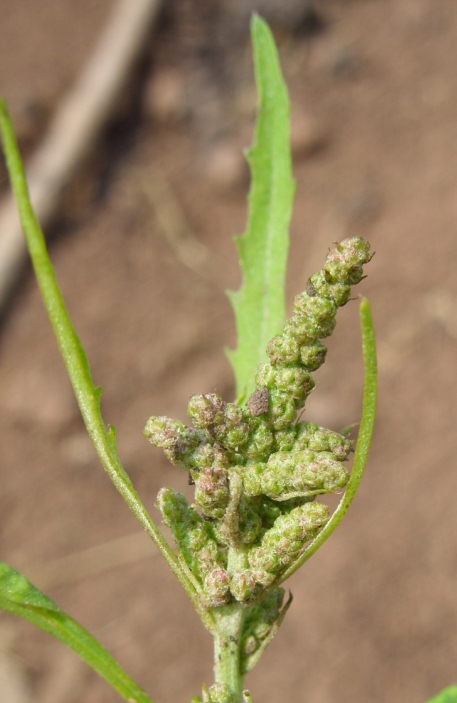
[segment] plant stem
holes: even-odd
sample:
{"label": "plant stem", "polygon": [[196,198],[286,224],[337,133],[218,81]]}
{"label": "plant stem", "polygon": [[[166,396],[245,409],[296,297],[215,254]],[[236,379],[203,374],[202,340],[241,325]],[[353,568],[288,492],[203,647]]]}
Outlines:
{"label": "plant stem", "polygon": [[199,596],[172,550],[144,507],[120,461],[116,451],[114,427],[106,428],[100,412],[100,389],[94,388],[87,358],[72,324],[57,282],[48,254],[44,237],[30,201],[25,175],[12,124],[4,100],[0,99],[0,129],[8,169],[30,255],[45,306],[59,346],[87,430],[104,469],[140,523],[154,542],[185,590],[206,628],[211,632],[213,623]]}
{"label": "plant stem", "polygon": [[239,604],[232,604],[228,606],[222,606],[213,610],[213,614],[216,625],[216,632],[214,636],[214,668],[215,682],[227,685],[236,697],[236,703],[242,703],[243,678],[240,668],[240,653],[242,629],[246,610]]}

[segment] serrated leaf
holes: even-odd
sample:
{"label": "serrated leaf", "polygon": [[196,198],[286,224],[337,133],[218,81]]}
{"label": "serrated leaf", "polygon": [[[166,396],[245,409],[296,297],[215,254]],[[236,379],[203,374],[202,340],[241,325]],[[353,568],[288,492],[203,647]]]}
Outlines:
{"label": "serrated leaf", "polygon": [[133,681],[96,639],[74,620],[65,613],[50,599],[35,587],[21,574],[3,562],[0,562],[0,608],[24,619],[50,634],[64,643],[97,672],[129,703],[153,703],[143,690]]}
{"label": "serrated leaf", "polygon": [[227,292],[235,312],[238,345],[236,350],[226,350],[235,374],[237,398],[247,397],[254,389],[254,375],[258,365],[266,360],[266,346],[269,340],[280,331],[285,321],[285,282],[289,241],[289,228],[295,185],[291,168],[289,105],[287,89],[283,80],[273,37],[266,23],[254,14],[251,25],[256,83],[259,96],[258,114],[253,147],[246,153],[251,172],[251,185],[248,201],[248,222],[245,234],[235,238],[243,277],[242,286],[237,292]]}
{"label": "serrated leaf", "polygon": [[453,685],[443,690],[435,697],[426,702],[428,703],[457,703],[457,685]]}

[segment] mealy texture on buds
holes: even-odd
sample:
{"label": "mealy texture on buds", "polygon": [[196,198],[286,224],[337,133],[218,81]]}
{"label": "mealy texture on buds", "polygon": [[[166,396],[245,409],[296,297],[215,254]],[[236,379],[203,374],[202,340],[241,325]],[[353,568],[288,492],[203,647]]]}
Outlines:
{"label": "mealy texture on buds", "polygon": [[[216,540],[210,523],[202,519],[196,510],[190,506],[185,496],[170,489],[164,488],[158,493],[157,506],[162,513],[164,524],[171,529],[174,540],[185,562],[196,579],[203,584],[209,575],[226,567],[226,555],[220,548]],[[217,580],[222,581],[220,573]],[[215,599],[220,604],[219,596]],[[213,589],[220,591],[219,587]]]}
{"label": "mealy texture on buds", "polygon": [[279,619],[284,598],[284,589],[280,588],[275,588],[267,594],[261,602],[247,608],[244,623],[243,637],[241,643],[241,651],[242,655],[241,662],[242,672],[245,673],[250,670],[253,656],[258,650],[268,637],[272,635],[272,629]]}
{"label": "mealy texture on buds", "polygon": [[[279,617],[284,592],[278,588],[282,576],[311,540],[317,536],[329,519],[329,508],[314,500],[319,494],[340,492],[346,485],[350,475],[343,465],[352,449],[351,441],[336,432],[297,419],[315,385],[312,375],[325,361],[327,350],[322,341],[334,331],[336,310],[350,301],[351,287],[363,278],[363,267],[371,258],[369,244],[359,236],[343,241],[329,252],[324,267],[310,278],[304,291],[295,297],[292,314],[281,333],[271,339],[266,350],[268,362],[260,365],[255,376],[256,388],[244,406],[226,402],[216,393],[191,395],[187,409],[193,428],[166,417],[151,417],[144,432],[151,443],[161,448],[171,463],[187,471],[196,492],[191,506],[184,496],[169,489],[161,489],[157,505],[197,589],[208,609],[236,602],[247,608],[241,647],[245,670]],[[210,688],[203,696],[215,703],[229,703],[229,691]]]}
{"label": "mealy texture on buds", "polygon": [[202,697],[193,697],[191,703],[237,703],[239,697],[234,693],[232,692],[228,685],[221,683],[214,683],[210,688],[203,687]]}

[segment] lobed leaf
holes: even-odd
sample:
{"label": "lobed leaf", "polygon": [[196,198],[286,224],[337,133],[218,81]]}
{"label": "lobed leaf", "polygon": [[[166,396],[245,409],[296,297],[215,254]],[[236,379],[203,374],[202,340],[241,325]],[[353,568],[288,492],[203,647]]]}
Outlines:
{"label": "lobed leaf", "polygon": [[243,277],[241,289],[227,293],[235,312],[238,344],[236,350],[225,350],[234,370],[236,382],[236,393],[239,400],[250,395],[254,388],[254,376],[258,365],[266,360],[266,347],[269,340],[281,330],[285,320],[285,281],[289,240],[289,228],[295,185],[291,170],[289,108],[287,89],[283,80],[273,37],[266,23],[254,14],[251,25],[256,83],[259,96],[258,114],[253,147],[246,153],[251,172],[251,185],[248,201],[248,222],[245,234],[235,238]]}

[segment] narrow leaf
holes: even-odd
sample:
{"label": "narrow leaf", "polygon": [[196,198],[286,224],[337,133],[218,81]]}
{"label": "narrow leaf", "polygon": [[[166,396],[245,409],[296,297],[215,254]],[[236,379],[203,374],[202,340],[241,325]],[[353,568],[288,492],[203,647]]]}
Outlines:
{"label": "narrow leaf", "polygon": [[457,685],[453,685],[443,690],[435,697],[429,700],[427,703],[457,703]]}
{"label": "narrow leaf", "polygon": [[24,171],[10,118],[4,101],[0,99],[0,127],[9,175],[18,206],[21,221],[35,273],[45,306],[59,346],[86,428],[101,462],[108,475],[138,520],[152,539],[185,589],[206,627],[211,628],[212,620],[202,605],[196,592],[183,570],[177,558],[144,507],[120,461],[116,450],[114,429],[105,427],[100,410],[100,398],[101,390],[93,385],[87,358],[72,324],[58,285],[46,247],[45,239],[32,207],[30,200]]}
{"label": "narrow leaf", "polygon": [[258,365],[266,360],[265,348],[269,340],[282,329],[285,319],[285,280],[289,242],[289,228],[295,185],[292,175],[289,136],[289,101],[286,87],[282,77],[277,52],[272,35],[266,23],[256,15],[251,23],[256,83],[259,96],[258,114],[253,147],[246,153],[251,172],[251,185],[248,202],[248,220],[246,232],[235,240],[239,256],[243,279],[241,288],[235,292],[227,292],[235,313],[238,344],[237,350],[226,350],[234,371],[238,399],[248,396],[254,389],[254,375]]}
{"label": "narrow leaf", "polygon": [[13,569],[4,562],[0,562],[0,608],[26,620],[63,642],[99,674],[129,703],[153,703],[143,690],[133,681],[96,639],[74,620],[63,612],[55,603],[37,589],[21,574]]}

